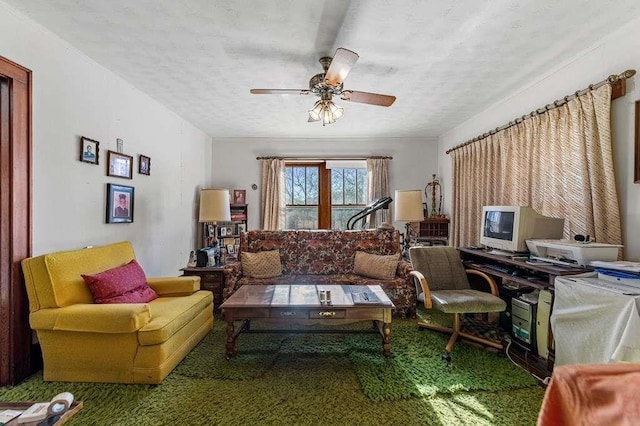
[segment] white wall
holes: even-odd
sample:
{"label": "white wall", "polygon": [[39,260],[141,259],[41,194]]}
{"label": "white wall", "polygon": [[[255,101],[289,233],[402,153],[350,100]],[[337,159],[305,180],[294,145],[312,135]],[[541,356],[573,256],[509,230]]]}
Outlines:
{"label": "white wall", "polygon": [[[179,275],[178,269],[186,264],[190,250],[196,247],[196,208],[198,201],[198,188],[206,185],[210,176],[211,138],[111,72],[84,55],[49,31],[0,2],[0,55],[33,71],[33,255],[60,250],[74,249],[89,245],[99,245],[122,240],[132,240],[138,259],[149,276]],[[134,224],[105,224],[106,186],[108,182],[135,187]],[[106,177],[106,150],[116,150],[116,137],[124,140],[124,153],[134,156],[133,180]],[[80,135],[100,141],[99,166],[78,161]],[[151,157],[151,176],[137,174],[137,157],[139,153]]]}
{"label": "white wall", "polygon": [[[279,139],[257,138],[236,138],[220,139],[214,138],[212,182],[213,186],[231,189],[247,189],[248,216],[248,229],[260,229],[260,192],[261,162],[255,159],[260,156],[278,156],[293,157],[300,156],[324,158],[328,157],[386,155],[391,156],[389,175],[391,196],[396,189],[423,189],[432,178],[432,174],[437,173],[437,140],[399,138],[379,139]],[[397,229],[403,229],[403,224],[395,223]],[[255,183],[259,188],[254,191],[250,186]]]}
{"label": "white wall", "polygon": [[[444,152],[449,148],[473,138],[480,134],[504,124],[518,117],[603,79],[612,74],[617,74],[629,69],[640,70],[640,17],[601,41],[591,48],[568,60],[546,75],[509,97],[500,101],[441,136],[439,143],[439,169],[445,183],[450,187],[451,179],[451,158]],[[634,140],[634,105],[636,100],[640,99],[640,74],[627,81],[627,95],[614,101],[612,105],[612,121],[613,139],[617,185],[620,200],[623,231],[623,242],[625,246],[625,259],[636,261],[640,261],[640,239],[637,234],[640,227],[640,184],[633,184]],[[446,201],[446,212],[451,212],[451,199]],[[495,63],[499,65],[499,57]]]}

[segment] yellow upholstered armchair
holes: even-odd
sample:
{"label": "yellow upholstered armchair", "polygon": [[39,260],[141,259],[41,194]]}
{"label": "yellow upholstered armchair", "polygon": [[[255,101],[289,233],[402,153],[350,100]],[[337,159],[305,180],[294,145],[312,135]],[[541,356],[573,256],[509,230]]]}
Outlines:
{"label": "yellow upholstered armchair", "polygon": [[[443,359],[450,361],[453,347],[458,337],[466,339],[502,350],[503,346],[500,342],[463,332],[461,322],[460,314],[500,312],[506,310],[506,302],[498,297],[498,289],[494,280],[488,275],[482,272],[469,269],[465,270],[457,250],[449,246],[433,246],[429,247],[411,247],[409,251],[410,258],[413,269],[411,273],[416,284],[418,302],[423,302],[426,309],[435,308],[443,312],[453,315],[453,329],[436,324],[421,321],[417,324],[421,327],[452,334],[446,346]],[[492,293],[471,289],[467,274],[474,274],[486,279]]]}
{"label": "yellow upholstered armchair", "polygon": [[23,260],[22,264],[29,301],[30,325],[37,335],[43,354],[43,376],[46,381],[140,383],[159,384],[196,344],[213,328],[213,298],[211,292],[200,290],[200,277],[147,278],[147,284],[160,296],[148,303],[134,303],[96,304],[81,274],[95,274],[128,264],[136,256],[129,241],[99,247],[48,254]]}

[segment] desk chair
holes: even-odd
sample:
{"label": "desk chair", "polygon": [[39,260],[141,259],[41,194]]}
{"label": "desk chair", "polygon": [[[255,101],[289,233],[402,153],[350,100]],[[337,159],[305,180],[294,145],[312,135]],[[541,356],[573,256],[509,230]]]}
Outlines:
{"label": "desk chair", "polygon": [[[506,302],[498,297],[498,288],[494,280],[488,275],[482,272],[469,269],[465,270],[457,250],[450,246],[441,246],[419,247],[410,247],[409,254],[413,270],[411,274],[414,278],[418,301],[423,303],[426,309],[435,308],[445,313],[453,314],[453,328],[446,327],[422,321],[417,322],[420,327],[452,334],[445,348],[445,352],[442,356],[446,361],[450,361],[453,347],[458,337],[466,339],[501,350],[504,346],[499,342],[467,333],[461,331],[461,323],[460,314],[500,312],[506,310]],[[485,279],[491,289],[491,293],[471,289],[468,279],[467,274],[477,275]]]}

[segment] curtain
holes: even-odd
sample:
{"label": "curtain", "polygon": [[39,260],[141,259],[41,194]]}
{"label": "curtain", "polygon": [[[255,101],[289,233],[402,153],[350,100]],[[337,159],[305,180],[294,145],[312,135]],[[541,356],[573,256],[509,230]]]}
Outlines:
{"label": "curtain", "polygon": [[[368,189],[367,199],[368,204],[383,197],[390,196],[389,191],[389,184],[388,167],[389,159],[375,158],[368,158],[367,163]],[[390,223],[390,216],[389,209],[382,209],[370,215],[369,220],[369,228],[376,228],[384,222]]]}
{"label": "curtain", "polygon": [[600,243],[621,244],[620,213],[614,172],[610,122],[611,86],[606,84],[599,88],[578,97],[561,106],[530,118],[479,141],[452,151],[453,196],[452,203],[452,243],[455,247],[479,244],[481,220],[482,205],[530,205],[541,215],[565,218],[564,238],[571,238],[577,234],[589,235]]}
{"label": "curtain", "polygon": [[284,160],[278,159],[262,159],[262,166],[261,189],[261,206],[262,230],[275,230],[284,229],[284,215],[285,211],[284,188]]}

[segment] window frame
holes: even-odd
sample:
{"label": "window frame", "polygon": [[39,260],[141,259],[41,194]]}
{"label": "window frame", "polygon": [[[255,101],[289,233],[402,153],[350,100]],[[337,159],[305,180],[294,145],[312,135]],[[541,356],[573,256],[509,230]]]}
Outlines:
{"label": "window frame", "polygon": [[[315,167],[318,171],[318,229],[332,229],[332,220],[331,213],[333,205],[331,197],[332,193],[331,182],[331,168],[327,168],[326,161],[286,161],[284,166],[285,171],[291,167]],[[285,209],[290,206],[294,207],[303,205],[290,204],[285,199]],[[352,206],[357,207],[361,204],[337,204],[337,206]],[[360,205],[364,208],[366,205],[366,190],[365,195],[364,204]],[[357,169],[355,166],[350,169]],[[312,204],[305,206],[314,206]]]}

